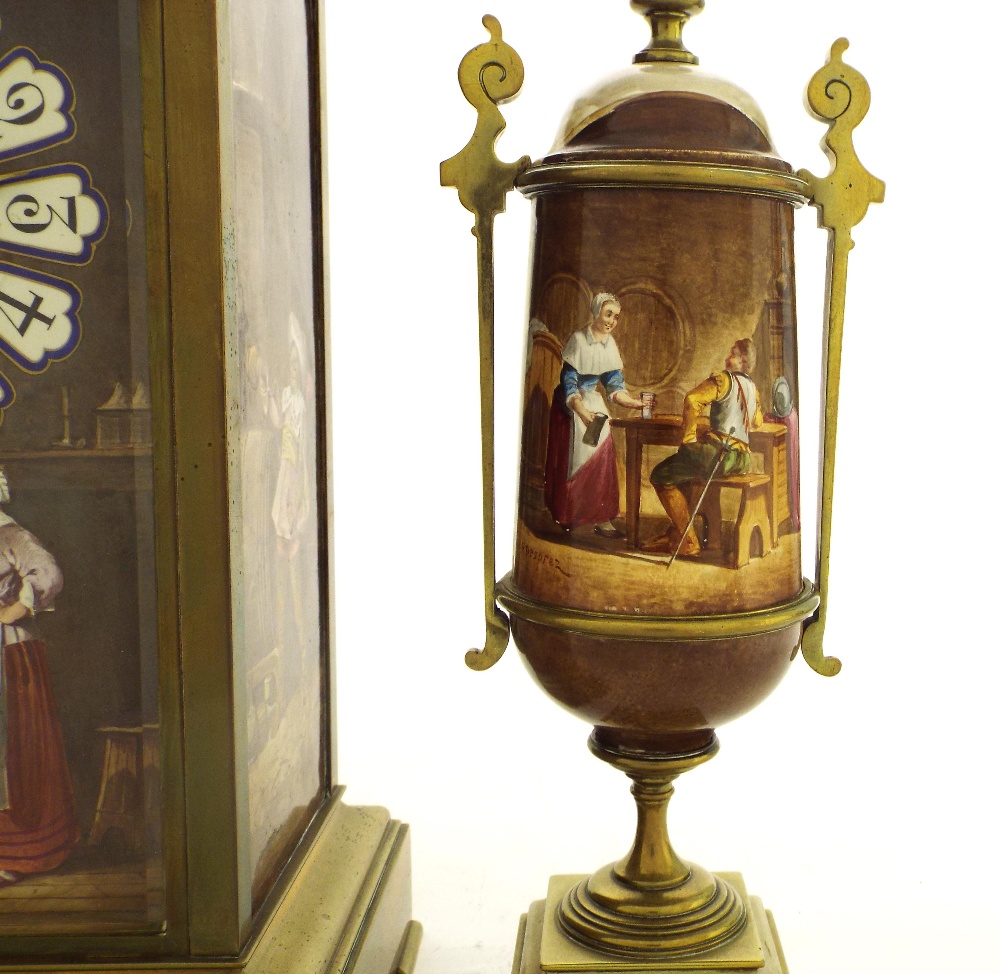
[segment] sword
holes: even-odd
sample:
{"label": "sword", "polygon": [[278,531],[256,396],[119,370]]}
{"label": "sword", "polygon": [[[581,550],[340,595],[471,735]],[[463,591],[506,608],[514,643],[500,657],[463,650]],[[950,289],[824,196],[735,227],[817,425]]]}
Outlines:
{"label": "sword", "polygon": [[683,545],[688,533],[691,529],[713,479],[724,457],[732,448],[729,441],[735,431],[734,425],[725,436],[727,440],[719,451],[714,464],[705,483],[704,487],[693,509],[688,522],[682,534],[677,547],[666,565],[666,569],[670,568],[679,553],[680,549]]}

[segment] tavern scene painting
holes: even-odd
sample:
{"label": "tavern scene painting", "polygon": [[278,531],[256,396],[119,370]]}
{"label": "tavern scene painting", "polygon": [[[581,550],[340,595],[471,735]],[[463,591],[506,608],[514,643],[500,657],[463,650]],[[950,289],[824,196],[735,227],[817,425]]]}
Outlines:
{"label": "tavern scene painting", "polygon": [[7,0],[0,28],[0,308],[0,895],[0,934],[158,929],[164,914],[160,764],[159,661],[154,526],[149,324],[147,303],[142,133],[139,84],[107,85],[107,64],[120,64],[122,77],[139,78],[139,36],[135,5],[108,0],[79,3]]}
{"label": "tavern scene painting", "polygon": [[[582,211],[571,200],[542,200],[539,205],[564,208],[538,225],[563,227],[540,241],[528,329],[523,408],[522,459],[515,585],[530,597],[596,611],[688,614],[763,607],[795,597],[800,587],[797,378],[788,209],[766,201],[747,200],[745,235],[752,245],[733,262],[737,273],[708,281],[699,265],[686,269],[671,261],[671,235],[694,227],[686,236],[710,244],[712,201],[706,193],[662,198],[666,210],[645,239],[634,224],[656,220],[638,209],[622,220],[620,198],[609,193],[606,211],[592,201],[588,225],[566,228]],[[740,244],[739,225],[730,234]]]}

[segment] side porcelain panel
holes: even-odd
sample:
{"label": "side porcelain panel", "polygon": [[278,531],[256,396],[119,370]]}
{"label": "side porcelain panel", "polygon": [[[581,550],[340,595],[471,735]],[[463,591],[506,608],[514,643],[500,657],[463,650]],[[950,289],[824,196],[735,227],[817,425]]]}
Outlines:
{"label": "side porcelain panel", "polygon": [[323,325],[314,321],[314,258],[308,25],[306,0],[277,4],[264,0],[232,0],[232,96],[235,179],[233,247],[236,363],[231,383],[238,400],[232,464],[234,539],[237,650],[244,655],[246,700],[250,862],[254,911],[266,896],[319,805],[327,785],[325,767],[328,746],[324,712],[320,578],[319,499],[317,452],[317,333]]}

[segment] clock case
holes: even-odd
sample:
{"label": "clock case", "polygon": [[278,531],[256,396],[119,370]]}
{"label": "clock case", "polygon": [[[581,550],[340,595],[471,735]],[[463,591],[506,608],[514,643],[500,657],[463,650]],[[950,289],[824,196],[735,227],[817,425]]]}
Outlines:
{"label": "clock case", "polygon": [[[135,488],[151,492],[152,520],[146,538],[155,557],[153,692],[157,742],[155,764],[143,747],[146,800],[155,795],[159,827],[153,841],[162,871],[145,921],[114,925],[90,920],[85,910],[72,924],[40,917],[16,924],[0,910],[0,970],[167,971],[412,970],[421,933],[411,920],[409,830],[382,809],[346,806],[337,777],[328,490],[330,445],[325,370],[327,336],[324,172],[323,2],[304,0],[308,122],[310,224],[304,234],[312,267],[309,309],[316,330],[309,356],[314,364],[315,545],[318,607],[316,641],[318,786],[307,815],[298,822],[262,883],[251,859],[248,729],[253,720],[243,617],[246,607],[237,547],[242,528],[235,445],[239,432],[232,391],[247,363],[241,356],[237,206],[232,38],[241,31],[248,4],[214,0],[112,0],[67,12],[74,17],[117,17],[134,25],[136,77],[129,78],[119,62],[96,65],[105,76],[93,92],[74,92],[80,130],[87,124],[86,107],[98,105],[103,84],[141,102],[141,145],[131,183],[142,193],[145,242],[129,257],[144,264],[149,386],[149,481]],[[6,5],[1,27],[30,32],[32,19],[54,16],[28,2]],[[13,454],[11,467],[42,470]],[[44,57],[46,41],[41,32],[31,45]],[[275,276],[296,270],[279,264],[266,269]],[[92,25],[97,31],[121,26],[110,22]]]}

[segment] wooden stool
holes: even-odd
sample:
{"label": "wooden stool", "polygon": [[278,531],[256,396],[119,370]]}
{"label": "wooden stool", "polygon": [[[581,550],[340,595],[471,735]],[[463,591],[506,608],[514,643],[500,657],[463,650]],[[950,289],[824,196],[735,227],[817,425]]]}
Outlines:
{"label": "wooden stool", "polygon": [[[159,808],[159,725],[144,725],[129,727],[102,727],[97,729],[104,739],[104,756],[98,802],[88,840],[90,845],[100,845],[111,831],[120,833],[123,850],[131,854],[140,854],[145,850],[148,810]],[[158,844],[158,836],[150,836]]]}
{"label": "wooden stool", "polygon": [[[734,527],[732,550],[729,554],[730,567],[738,569],[749,563],[751,542],[754,530],[759,528],[763,553],[770,551],[775,545],[768,512],[768,489],[771,477],[761,474],[749,474],[719,478],[711,482],[699,513],[704,516],[708,528],[707,547],[712,550],[722,550],[722,511],[721,498],[723,489],[736,489],[740,491],[740,504]],[[689,503],[694,503],[704,488],[704,484],[690,484]]]}

